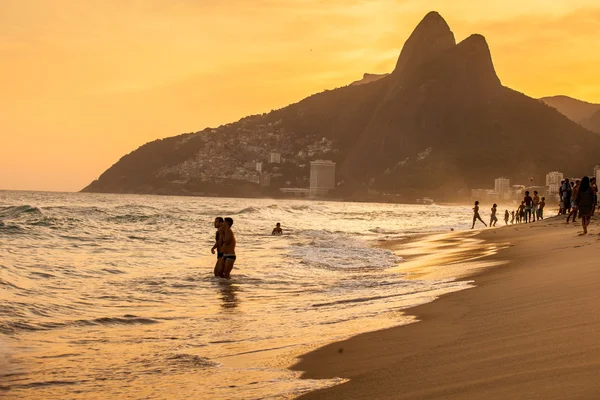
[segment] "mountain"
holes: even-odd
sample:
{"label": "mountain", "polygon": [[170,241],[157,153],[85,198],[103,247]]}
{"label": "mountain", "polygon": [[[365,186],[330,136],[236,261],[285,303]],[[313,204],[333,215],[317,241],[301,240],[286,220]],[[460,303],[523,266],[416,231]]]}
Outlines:
{"label": "mountain", "polygon": [[540,99],[545,103],[559,111],[573,121],[578,123],[590,130],[600,133],[600,122],[598,121],[600,118],[600,104],[591,103],[583,101],[566,96],[561,95],[559,96],[545,97]]}
{"label": "mountain", "polygon": [[557,95],[559,96],[544,97],[540,99],[545,103],[559,111],[573,121],[578,122],[591,117],[596,111],[600,110],[600,104],[596,104],[587,102],[562,95]]}
{"label": "mountain", "polygon": [[594,132],[600,133],[600,107],[597,111],[588,118],[581,120],[581,125],[590,130]]}
{"label": "mountain", "polygon": [[[431,12],[420,22],[403,47],[395,68],[391,73],[367,83],[351,85],[313,95],[299,102],[267,114],[246,117],[235,123],[152,142],[125,156],[83,191],[105,192],[237,195],[275,194],[280,186],[304,187],[308,185],[309,161],[320,158],[334,160],[337,164],[338,197],[367,192],[395,193],[411,200],[416,195],[430,194],[435,198],[456,198],[470,188],[491,187],[494,178],[504,176],[516,183],[527,183],[532,177],[539,183],[548,171],[558,170],[572,176],[584,174],[597,164],[600,151],[600,136],[585,129],[545,103],[503,86],[495,71],[489,47],[483,36],[475,34],[458,43],[446,22],[438,13]],[[262,175],[256,171],[255,161],[267,161],[270,152],[279,152],[284,159],[283,164],[262,164]],[[258,183],[266,174],[270,177],[270,187]]]}
{"label": "mountain", "polygon": [[357,81],[352,82],[350,85],[353,86],[360,85],[373,82],[383,78],[389,75],[390,74],[373,74],[365,73],[362,79]]}

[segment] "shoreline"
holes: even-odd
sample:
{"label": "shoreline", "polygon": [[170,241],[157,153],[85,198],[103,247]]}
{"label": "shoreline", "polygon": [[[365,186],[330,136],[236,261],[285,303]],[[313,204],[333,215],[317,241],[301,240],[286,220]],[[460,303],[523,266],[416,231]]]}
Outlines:
{"label": "shoreline", "polygon": [[[595,268],[600,241],[595,233],[578,238],[579,227],[567,226],[562,218],[550,218],[539,222],[478,231],[475,237],[498,247],[497,253],[481,256],[479,260],[504,267],[485,267],[472,270],[455,280],[474,281],[475,288],[446,294],[432,302],[405,310],[406,315],[414,316],[417,323],[362,334],[328,345],[302,356],[290,369],[303,372],[302,378],[319,379],[337,377],[349,380],[342,384],[302,395],[299,399],[419,399],[430,398],[459,399],[554,398],[559,399],[576,397],[595,398],[600,395],[600,382],[596,383],[595,372],[600,366],[600,350],[595,333],[600,327],[600,315],[594,312],[600,304],[596,297],[596,283],[600,283],[600,268]],[[592,223],[592,233],[599,229]]]}

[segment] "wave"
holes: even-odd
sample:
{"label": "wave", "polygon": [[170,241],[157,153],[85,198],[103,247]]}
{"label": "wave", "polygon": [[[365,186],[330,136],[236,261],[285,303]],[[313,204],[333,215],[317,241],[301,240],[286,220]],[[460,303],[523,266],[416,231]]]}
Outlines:
{"label": "wave", "polygon": [[161,323],[157,319],[133,316],[135,315],[125,315],[122,317],[103,317],[86,320],[78,320],[66,322],[45,322],[34,324],[22,321],[9,321],[0,323],[0,332],[7,335],[14,334],[18,332],[26,332],[45,331],[62,328],[70,326],[92,326],[131,325],[148,325]]}
{"label": "wave", "polygon": [[40,208],[27,205],[23,205],[21,206],[12,206],[0,208],[0,218],[5,219],[3,220],[10,219],[15,219],[24,214],[43,214]]}

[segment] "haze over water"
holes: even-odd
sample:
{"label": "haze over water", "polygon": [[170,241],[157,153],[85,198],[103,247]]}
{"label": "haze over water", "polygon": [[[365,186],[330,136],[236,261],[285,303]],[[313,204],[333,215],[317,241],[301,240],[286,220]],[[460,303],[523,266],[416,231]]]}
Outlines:
{"label": "haze over water", "polygon": [[[298,380],[298,374],[287,370],[297,356],[313,348],[355,334],[411,322],[400,310],[413,305],[430,301],[440,294],[465,288],[465,281],[409,279],[395,267],[403,260],[389,251],[374,246],[378,241],[405,237],[418,232],[470,228],[470,207],[431,206],[255,199],[237,199],[16,192],[0,192],[0,363],[0,394],[7,399],[205,398],[212,399],[288,398],[338,381]],[[238,258],[230,282],[212,277],[215,258],[209,251],[214,239],[213,217],[233,216]],[[285,235],[273,238],[269,233],[276,222],[281,222]]]}

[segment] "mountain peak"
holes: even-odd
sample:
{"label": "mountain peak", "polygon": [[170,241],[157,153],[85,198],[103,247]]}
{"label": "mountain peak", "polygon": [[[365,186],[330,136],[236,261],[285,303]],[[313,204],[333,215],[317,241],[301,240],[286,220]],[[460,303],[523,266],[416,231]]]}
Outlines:
{"label": "mountain peak", "polygon": [[415,69],[427,62],[432,60],[448,49],[456,45],[455,37],[453,33],[446,22],[439,13],[432,11],[427,14],[417,26],[405,44],[402,50],[395,69],[393,73],[397,75],[403,74]]}

